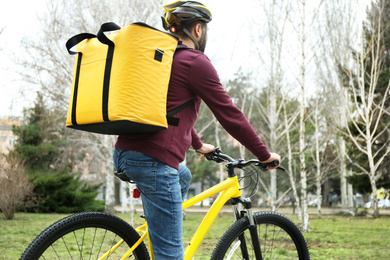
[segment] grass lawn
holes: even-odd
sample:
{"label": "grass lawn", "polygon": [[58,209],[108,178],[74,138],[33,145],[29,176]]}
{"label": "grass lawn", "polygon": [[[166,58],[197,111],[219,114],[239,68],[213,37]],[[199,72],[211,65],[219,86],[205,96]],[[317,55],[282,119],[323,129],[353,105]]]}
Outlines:
{"label": "grass lawn", "polygon": [[[307,241],[312,259],[390,259],[390,217],[384,216],[378,219],[374,219],[365,217],[347,217],[327,215],[320,219],[313,215],[310,215],[310,226],[311,232],[304,235]],[[18,259],[24,250],[28,245],[41,231],[52,223],[66,216],[58,214],[32,214],[18,213],[14,220],[8,221],[0,218],[0,259]],[[230,214],[223,214],[213,225],[211,230],[206,237],[201,247],[195,256],[195,259],[209,259],[212,251],[218,239],[222,234],[232,223],[232,218]],[[184,242],[188,244],[202,218],[203,214],[199,213],[188,213],[184,225]],[[296,223],[297,219],[295,215],[286,215]],[[119,217],[128,220],[129,216],[119,214]],[[137,222],[141,223],[141,220],[137,218]]]}

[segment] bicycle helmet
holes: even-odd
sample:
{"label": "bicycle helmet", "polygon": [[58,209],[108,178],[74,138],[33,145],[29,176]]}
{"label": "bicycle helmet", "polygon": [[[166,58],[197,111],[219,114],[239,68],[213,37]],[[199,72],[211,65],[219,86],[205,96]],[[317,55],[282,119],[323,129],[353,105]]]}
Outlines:
{"label": "bicycle helmet", "polygon": [[165,12],[163,16],[161,17],[164,29],[169,30],[173,33],[175,33],[179,30],[181,30],[189,36],[194,42],[197,50],[204,51],[206,41],[207,40],[203,39],[203,44],[199,48],[199,44],[185,26],[195,21],[204,21],[206,24],[212,20],[212,15],[210,11],[206,6],[199,2],[193,1],[178,1],[164,6]]}

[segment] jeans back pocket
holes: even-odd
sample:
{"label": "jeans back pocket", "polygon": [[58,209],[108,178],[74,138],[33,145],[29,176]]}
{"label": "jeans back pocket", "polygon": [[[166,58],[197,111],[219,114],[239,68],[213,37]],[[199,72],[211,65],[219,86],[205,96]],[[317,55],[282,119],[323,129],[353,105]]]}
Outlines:
{"label": "jeans back pocket", "polygon": [[132,180],[136,183],[138,188],[144,193],[148,193],[156,191],[156,181],[157,167],[158,163],[156,162],[141,161],[137,161],[125,159],[123,172]]}

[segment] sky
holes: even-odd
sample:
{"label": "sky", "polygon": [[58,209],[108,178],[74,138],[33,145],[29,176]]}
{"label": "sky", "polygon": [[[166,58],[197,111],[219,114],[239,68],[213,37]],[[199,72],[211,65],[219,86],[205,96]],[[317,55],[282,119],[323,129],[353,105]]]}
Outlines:
{"label": "sky", "polygon": [[[261,61],[254,48],[252,40],[253,34],[250,27],[254,22],[258,27],[264,21],[264,17],[258,13],[259,11],[252,7],[255,0],[245,0],[245,4],[237,4],[238,0],[203,0],[202,2],[207,5],[213,15],[213,19],[209,26],[208,41],[205,54],[209,57],[216,68],[221,79],[222,83],[233,77],[240,67],[247,69],[255,68]],[[4,28],[3,32],[0,36],[0,117],[7,116],[22,116],[23,107],[31,107],[35,98],[35,89],[22,82],[18,73],[21,70],[13,64],[16,56],[21,55],[20,41],[25,37],[32,37],[42,29],[37,17],[46,11],[46,0],[14,0],[12,1],[7,1],[7,8],[0,8],[0,30]],[[21,91],[22,84],[24,89],[31,92]],[[263,48],[262,50],[267,56],[267,50]],[[165,0],[167,4],[174,0]],[[316,1],[309,1],[310,5]],[[259,74],[267,72],[258,71]],[[257,31],[261,31],[260,27]]]}
{"label": "sky", "polygon": [[0,30],[4,29],[0,36],[0,117],[8,115],[9,116],[21,116],[24,104],[29,104],[30,102],[29,98],[23,97],[20,92],[20,86],[22,83],[17,72],[18,70],[14,64],[14,58],[17,54],[20,47],[20,42],[22,38],[33,34],[39,30],[39,24],[37,18],[38,13],[42,11],[45,6],[45,0],[15,0],[11,1],[7,1],[6,9],[3,5],[0,9]]}
{"label": "sky", "polygon": [[[7,8],[0,8],[0,29],[5,28],[0,38],[0,117],[9,116],[22,116],[23,107],[27,107],[32,106],[35,96],[34,91],[21,93],[21,86],[23,85],[25,90],[26,83],[22,82],[18,73],[21,68],[16,67],[14,60],[20,53],[20,42],[23,37],[33,37],[40,29],[40,24],[38,20],[38,16],[43,14],[46,9],[46,0],[15,0],[7,2]],[[236,1],[230,0],[205,0],[204,2],[212,12],[213,16],[213,20],[210,24],[209,29],[209,41],[207,45],[206,52],[216,67],[221,79],[226,79],[231,78],[238,69],[238,67],[248,65],[248,59],[244,58],[250,56],[247,36],[244,35],[248,33],[243,20],[233,22],[232,15],[233,12],[249,12],[244,5],[237,6]],[[237,62],[237,57],[241,58]]]}

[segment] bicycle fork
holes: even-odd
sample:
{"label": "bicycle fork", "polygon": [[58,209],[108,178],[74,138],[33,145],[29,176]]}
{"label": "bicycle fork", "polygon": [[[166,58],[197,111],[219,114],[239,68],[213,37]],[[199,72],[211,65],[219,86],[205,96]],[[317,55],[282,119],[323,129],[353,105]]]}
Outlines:
{"label": "bicycle fork", "polygon": [[[255,254],[257,260],[263,260],[262,256],[259,238],[258,236],[256,223],[253,214],[250,199],[245,199],[240,197],[232,199],[233,208],[236,221],[245,216],[245,213],[249,220],[249,230],[251,238],[251,241],[247,241],[252,243]],[[249,259],[249,255],[247,245],[247,243],[243,232],[239,237],[240,243],[240,247],[243,259]],[[239,211],[238,206],[240,204],[244,205],[245,211]]]}

